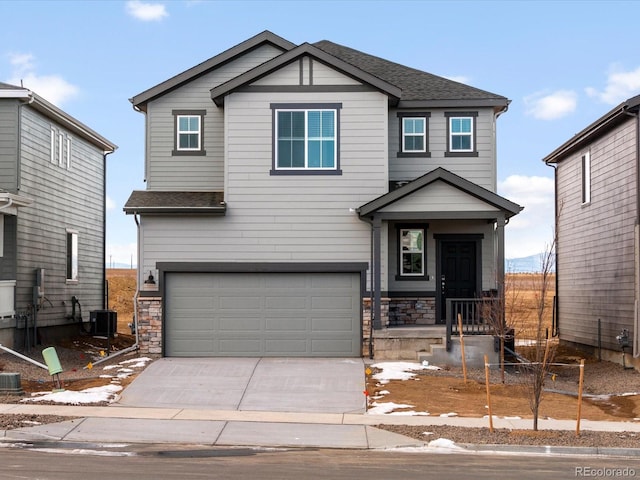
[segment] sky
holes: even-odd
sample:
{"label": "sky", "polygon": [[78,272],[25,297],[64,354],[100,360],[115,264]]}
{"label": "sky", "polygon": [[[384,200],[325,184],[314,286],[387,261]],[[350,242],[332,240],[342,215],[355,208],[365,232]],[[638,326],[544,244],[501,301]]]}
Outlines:
{"label": "sky", "polygon": [[363,1],[269,1],[155,0],[15,1],[0,1],[0,18],[5,19],[0,30],[0,81],[30,88],[120,147],[107,158],[107,266],[136,266],[137,234],[134,218],[123,213],[124,204],[133,190],[144,189],[144,115],[134,111],[128,99],[210,58],[266,29],[296,44],[324,39],[507,97],[512,101],[507,112],[499,117],[497,127],[498,163],[498,193],[526,208],[511,220],[506,229],[506,258],[519,258],[544,252],[553,241],[553,171],[541,159],[618,104],[640,93],[640,51],[635,30],[627,19],[640,18],[640,1]]}

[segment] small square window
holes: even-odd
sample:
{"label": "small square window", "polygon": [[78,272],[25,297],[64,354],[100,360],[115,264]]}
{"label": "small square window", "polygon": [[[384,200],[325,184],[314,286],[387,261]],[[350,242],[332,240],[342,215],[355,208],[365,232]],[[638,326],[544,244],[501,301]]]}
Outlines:
{"label": "small square window", "polygon": [[175,139],[173,155],[205,155],[204,144],[204,120],[205,110],[190,111],[184,110],[173,110],[173,114],[175,118]]}
{"label": "small square window", "polygon": [[444,156],[477,156],[476,139],[476,122],[477,112],[448,112],[444,114],[447,118],[447,150]]}

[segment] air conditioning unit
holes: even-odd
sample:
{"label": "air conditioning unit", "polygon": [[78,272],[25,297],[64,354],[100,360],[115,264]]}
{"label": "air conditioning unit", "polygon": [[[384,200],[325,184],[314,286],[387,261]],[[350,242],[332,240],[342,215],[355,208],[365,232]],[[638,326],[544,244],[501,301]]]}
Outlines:
{"label": "air conditioning unit", "polygon": [[90,316],[91,334],[99,336],[108,336],[113,337],[117,330],[117,312],[110,310],[95,310],[90,312]]}

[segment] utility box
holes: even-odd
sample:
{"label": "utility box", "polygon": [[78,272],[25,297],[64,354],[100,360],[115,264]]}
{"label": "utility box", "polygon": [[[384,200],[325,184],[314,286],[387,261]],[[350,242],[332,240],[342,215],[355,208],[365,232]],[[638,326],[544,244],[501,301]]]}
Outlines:
{"label": "utility box", "polygon": [[117,330],[117,312],[112,310],[95,310],[90,312],[91,335],[106,336],[113,337]]}

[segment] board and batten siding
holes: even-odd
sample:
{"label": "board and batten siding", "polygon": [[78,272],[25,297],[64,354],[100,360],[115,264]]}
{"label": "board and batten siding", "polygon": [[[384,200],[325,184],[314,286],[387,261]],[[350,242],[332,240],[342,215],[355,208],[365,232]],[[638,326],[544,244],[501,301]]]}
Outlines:
{"label": "board and batten siding", "polygon": [[[558,180],[557,197],[559,214],[557,260],[559,307],[559,331],[561,339],[597,347],[598,337],[598,319],[602,320],[602,344],[604,348],[620,350],[616,337],[623,328],[633,330],[634,306],[634,224],[636,217],[636,151],[635,119],[630,116],[628,121],[594,142],[588,147],[561,161],[557,169]],[[591,203],[582,205],[582,155],[589,150],[591,159]]]}
{"label": "board and batten siding", "polygon": [[[17,236],[19,260],[17,272],[16,307],[17,311],[24,311],[31,302],[36,268],[45,268],[45,305],[38,313],[38,326],[45,326],[68,323],[66,316],[71,314],[71,298],[74,294],[81,303],[83,315],[87,321],[90,310],[103,309],[103,273],[105,257],[103,244],[104,232],[103,152],[57,125],[52,126],[71,139],[71,165],[69,169],[51,161],[51,120],[30,108],[23,108],[21,144],[21,193],[35,200],[33,204],[20,210],[17,228]],[[66,237],[67,229],[78,232],[78,282],[69,284],[66,280]]]}
{"label": "board and batten siding", "polygon": [[[142,217],[142,227],[145,270],[151,270],[160,261],[313,262],[370,262],[370,226],[359,220],[355,209],[385,193],[388,188],[387,163],[387,97],[379,92],[318,92],[307,93],[281,93],[239,92],[229,95],[225,102],[225,200],[228,208],[224,217],[194,218]],[[340,165],[343,175],[272,175],[272,103],[340,103]]]}
{"label": "board and batten siding", "polygon": [[[148,190],[165,191],[214,191],[223,189],[224,163],[224,111],[213,103],[210,92],[211,89],[282,53],[279,49],[269,45],[264,45],[166,94],[149,102],[147,107],[146,130],[146,162],[145,173]],[[174,110],[207,110],[203,120],[203,145],[206,155],[198,155],[176,156],[172,155],[175,142]]]}
{"label": "board and batten siding", "polygon": [[15,193],[17,189],[19,123],[19,100],[9,99],[0,100],[0,189]]}
{"label": "board and batten siding", "polygon": [[[455,112],[457,109],[421,109],[420,112],[430,111],[427,131],[429,156],[417,156],[403,157],[398,155],[401,149],[400,127],[400,120],[397,109],[389,110],[389,175],[391,180],[405,181],[417,178],[438,167],[442,167],[455,174],[481,186],[493,192],[497,189],[496,181],[497,175],[495,138],[495,118],[492,109],[488,108],[460,110],[466,112],[473,111],[478,113],[476,119],[476,148],[479,156],[446,156],[448,138],[447,133],[447,118],[444,112]],[[403,109],[402,113],[411,113]]]}

